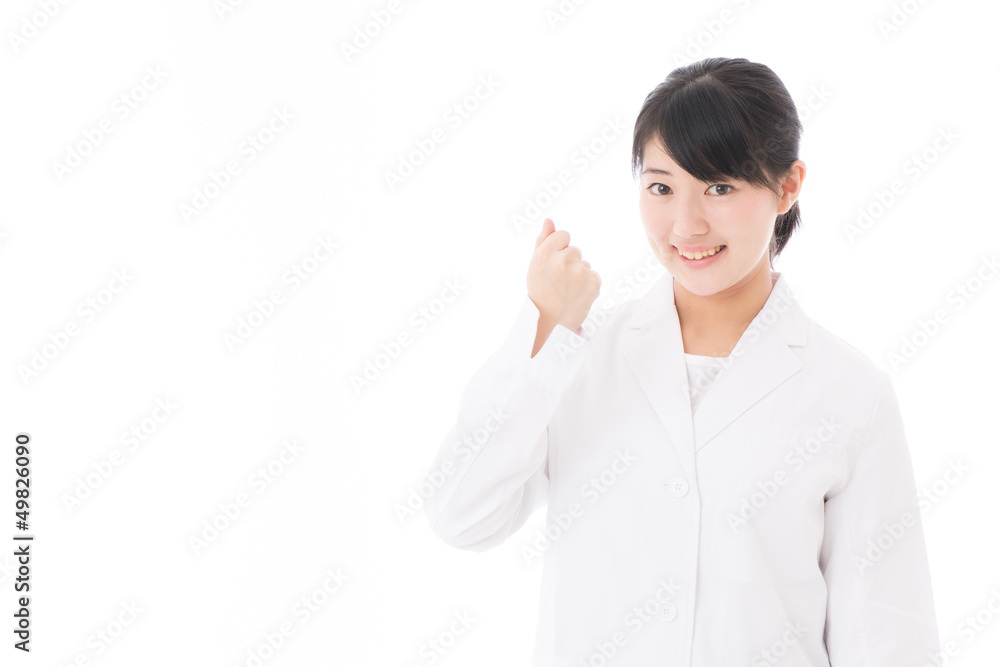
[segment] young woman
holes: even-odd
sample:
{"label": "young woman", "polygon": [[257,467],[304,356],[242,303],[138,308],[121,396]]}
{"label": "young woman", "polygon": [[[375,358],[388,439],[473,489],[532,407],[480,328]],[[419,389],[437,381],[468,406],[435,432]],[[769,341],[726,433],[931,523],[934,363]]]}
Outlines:
{"label": "young woman", "polygon": [[458,417],[432,467],[442,485],[425,503],[431,527],[448,544],[478,552],[501,544],[546,503],[548,524],[532,548],[544,556],[543,585],[533,667],[668,666],[921,667],[939,652],[930,575],[909,452],[891,377],[858,350],[809,318],[796,302],[788,279],[771,267],[800,220],[797,199],[806,172],[798,153],[801,125],[787,89],[768,67],[742,59],[711,58],[673,71],[646,99],[635,124],[632,167],[640,172],[639,209],[648,243],[667,271],[644,296],[605,312],[595,326],[583,325],[599,293],[600,279],[562,230],[545,220],[529,265],[526,298],[503,346],[474,375],[463,393]]}

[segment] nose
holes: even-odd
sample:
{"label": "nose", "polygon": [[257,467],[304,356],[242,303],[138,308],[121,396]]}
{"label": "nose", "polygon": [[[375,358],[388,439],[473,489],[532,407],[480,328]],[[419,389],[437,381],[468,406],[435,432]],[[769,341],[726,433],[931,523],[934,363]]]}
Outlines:
{"label": "nose", "polygon": [[675,195],[673,211],[673,231],[676,236],[684,238],[691,238],[704,234],[709,231],[709,227],[702,204],[696,195],[679,195]]}

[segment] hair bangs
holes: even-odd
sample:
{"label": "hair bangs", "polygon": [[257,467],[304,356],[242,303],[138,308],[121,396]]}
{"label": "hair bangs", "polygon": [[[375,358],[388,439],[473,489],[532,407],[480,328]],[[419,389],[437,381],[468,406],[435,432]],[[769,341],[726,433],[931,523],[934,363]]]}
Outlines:
{"label": "hair bangs", "polygon": [[661,147],[681,168],[700,181],[711,182],[734,178],[760,186],[767,186],[768,180],[752,157],[755,148],[752,144],[753,131],[737,101],[723,89],[716,87],[710,78],[704,78],[680,90],[658,109],[651,125],[656,131]]}

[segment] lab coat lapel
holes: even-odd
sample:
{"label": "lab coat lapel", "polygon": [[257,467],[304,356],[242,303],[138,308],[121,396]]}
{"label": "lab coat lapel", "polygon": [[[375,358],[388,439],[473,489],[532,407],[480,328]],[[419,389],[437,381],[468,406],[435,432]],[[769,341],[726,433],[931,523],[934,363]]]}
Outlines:
{"label": "lab coat lapel", "polygon": [[673,277],[665,272],[640,300],[621,338],[621,351],[631,371],[677,451],[678,456],[688,478],[695,479],[695,464],[692,422],[682,339],[673,299]]}
{"label": "lab coat lapel", "polygon": [[764,306],[744,332],[721,373],[708,388],[693,419],[690,410],[689,386],[681,333],[673,296],[673,276],[665,273],[641,300],[622,339],[622,352],[632,372],[678,451],[678,455],[689,477],[695,478],[695,453],[748,409],[803,367],[800,357],[789,347],[805,345],[807,319],[795,299],[787,280],[780,272],[771,272],[777,280]]}
{"label": "lab coat lapel", "polygon": [[714,437],[740,416],[790,377],[803,368],[803,362],[791,347],[805,345],[807,329],[805,316],[794,298],[787,281],[780,273],[771,272],[777,280],[765,304],[744,332],[728,358],[721,373],[712,383],[704,395],[693,418],[696,451],[707,445]]}

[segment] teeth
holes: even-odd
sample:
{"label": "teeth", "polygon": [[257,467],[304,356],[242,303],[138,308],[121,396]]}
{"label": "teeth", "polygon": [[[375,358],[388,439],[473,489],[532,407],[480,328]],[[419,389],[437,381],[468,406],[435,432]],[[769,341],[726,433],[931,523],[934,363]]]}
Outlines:
{"label": "teeth", "polygon": [[703,251],[699,251],[694,253],[690,253],[678,250],[681,255],[689,259],[700,259],[706,256],[710,256],[720,251],[723,245],[721,245],[714,248]]}

